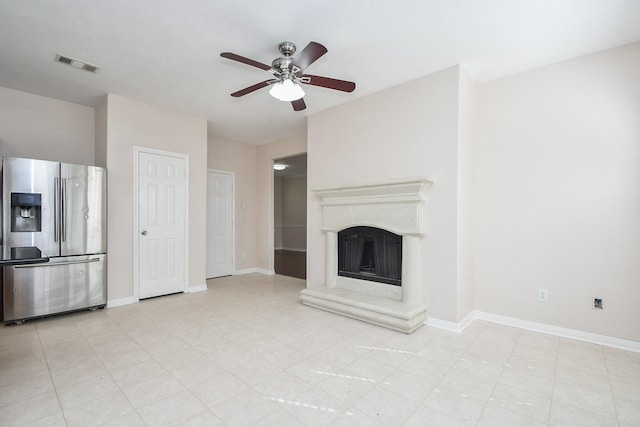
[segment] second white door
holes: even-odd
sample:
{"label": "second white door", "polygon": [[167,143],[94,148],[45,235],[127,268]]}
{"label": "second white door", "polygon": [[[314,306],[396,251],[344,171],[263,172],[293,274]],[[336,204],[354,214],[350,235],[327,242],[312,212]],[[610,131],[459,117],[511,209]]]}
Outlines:
{"label": "second white door", "polygon": [[138,227],[139,231],[138,240],[139,256],[138,267],[139,287],[139,299],[185,291],[186,287],[185,261],[186,239],[186,159],[183,157],[140,151],[137,158],[138,188]]}
{"label": "second white door", "polygon": [[233,174],[219,171],[208,171],[207,194],[207,251],[206,274],[207,278],[211,278],[232,275],[234,267],[233,260],[233,178]]}

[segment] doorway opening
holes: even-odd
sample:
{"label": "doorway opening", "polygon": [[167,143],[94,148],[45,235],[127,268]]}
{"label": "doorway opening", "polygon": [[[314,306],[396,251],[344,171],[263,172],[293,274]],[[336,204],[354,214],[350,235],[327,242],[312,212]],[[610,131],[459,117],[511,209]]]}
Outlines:
{"label": "doorway opening", "polygon": [[306,244],[307,202],[307,153],[274,160],[274,256],[274,269],[276,274],[299,278],[306,279]]}

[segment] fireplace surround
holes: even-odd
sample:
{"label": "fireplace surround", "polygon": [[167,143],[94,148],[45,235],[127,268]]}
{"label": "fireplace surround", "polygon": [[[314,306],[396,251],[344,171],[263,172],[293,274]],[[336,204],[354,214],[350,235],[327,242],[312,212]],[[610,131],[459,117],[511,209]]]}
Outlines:
{"label": "fireplace surround", "polygon": [[[421,257],[420,252],[421,240],[424,235],[424,217],[423,213],[424,191],[432,182],[425,178],[414,178],[387,182],[316,189],[315,194],[319,197],[322,211],[322,222],[321,229],[325,234],[325,284],[312,284],[300,293],[303,304],[333,312],[408,333],[421,326],[428,315],[426,306],[422,303],[420,293],[422,285],[420,278]],[[371,227],[401,236],[401,287],[395,284],[375,282],[339,275],[338,233],[353,227]]]}

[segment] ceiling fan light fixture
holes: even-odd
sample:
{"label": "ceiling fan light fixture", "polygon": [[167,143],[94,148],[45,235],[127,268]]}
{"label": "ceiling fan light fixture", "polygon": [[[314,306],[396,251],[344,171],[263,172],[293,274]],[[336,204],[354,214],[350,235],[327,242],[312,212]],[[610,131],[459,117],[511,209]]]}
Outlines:
{"label": "ceiling fan light fixture", "polygon": [[286,101],[288,102],[297,100],[303,98],[305,94],[301,86],[294,82],[290,79],[285,79],[278,82],[273,85],[269,92],[271,96],[281,101]]}

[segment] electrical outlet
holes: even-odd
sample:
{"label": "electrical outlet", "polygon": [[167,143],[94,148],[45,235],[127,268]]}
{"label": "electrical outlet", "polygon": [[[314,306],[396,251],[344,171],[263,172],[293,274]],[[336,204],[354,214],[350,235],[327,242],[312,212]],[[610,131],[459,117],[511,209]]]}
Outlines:
{"label": "electrical outlet", "polygon": [[544,289],[538,289],[538,301],[543,302],[548,302],[549,294],[548,290]]}
{"label": "electrical outlet", "polygon": [[599,309],[603,309],[603,300],[600,298],[594,298],[594,308]]}

